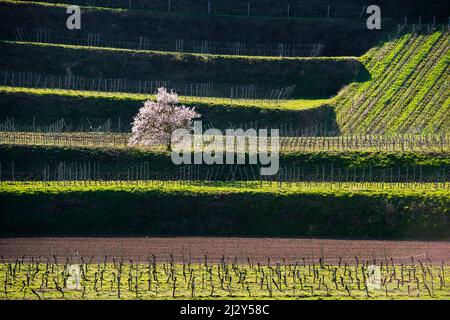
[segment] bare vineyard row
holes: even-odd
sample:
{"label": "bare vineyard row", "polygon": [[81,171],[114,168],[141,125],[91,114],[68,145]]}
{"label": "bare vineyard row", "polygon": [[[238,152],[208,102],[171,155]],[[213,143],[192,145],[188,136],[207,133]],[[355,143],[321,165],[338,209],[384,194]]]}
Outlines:
{"label": "bare vineyard row", "polygon": [[[357,150],[377,150],[381,151],[398,150],[423,150],[446,151],[450,150],[450,133],[444,133],[440,134],[423,134],[419,135],[407,134],[363,135],[352,135],[332,136],[312,137],[308,136],[300,137],[280,137],[280,151],[334,151]],[[63,146],[127,148],[130,135],[129,133],[110,133],[88,132],[58,133],[34,132],[0,132],[0,144],[34,145]],[[155,148],[160,149],[162,146],[157,145]],[[194,147],[205,148],[206,145]],[[225,139],[224,135],[220,138]]]}
{"label": "bare vineyard row", "polygon": [[[112,118],[97,120],[91,119],[87,117],[80,119],[75,123],[66,118],[61,118],[53,122],[44,122],[37,120],[35,116],[29,120],[16,121],[15,117],[8,117],[0,123],[0,132],[36,132],[49,134],[76,133],[84,132],[87,133],[129,133],[131,129],[129,124],[120,117],[113,119]],[[265,129],[278,129],[280,136],[295,137],[334,136],[339,136],[338,130],[332,126],[325,124],[315,125],[308,127],[300,127],[291,123],[273,123],[269,125],[262,125],[257,121],[252,121],[243,123],[228,122],[227,128],[236,130],[241,129],[245,130],[252,129],[256,130]],[[206,130],[216,128],[213,123],[202,121],[202,127]]]}
{"label": "bare vineyard row", "polygon": [[123,78],[103,78],[91,79],[74,75],[45,75],[32,72],[10,72],[4,71],[0,73],[0,85],[5,86],[29,88],[36,88],[66,90],[75,90],[99,92],[113,92],[124,93],[145,94],[152,95],[156,93],[158,88],[163,87],[176,92],[181,96],[204,98],[224,98],[232,101],[237,100],[279,103],[290,99],[296,86],[294,85],[276,88],[263,85],[254,84],[242,85],[224,85],[211,82],[205,83],[182,83],[164,80],[131,80]]}
{"label": "bare vineyard row", "polygon": [[283,298],[287,299],[312,298],[337,298],[374,299],[394,297],[415,298],[448,298],[449,289],[448,268],[444,263],[436,266],[410,256],[410,263],[395,264],[393,259],[356,259],[351,265],[340,260],[334,264],[329,264],[321,258],[317,264],[301,258],[295,263],[271,263],[269,258],[267,263],[253,262],[249,257],[246,263],[239,263],[237,259],[231,262],[224,258],[218,263],[209,262],[207,255],[199,264],[190,262],[176,263],[172,259],[162,262],[152,255],[147,261],[115,259],[111,262],[99,260],[95,262],[81,258],[81,262],[76,262],[69,257],[58,263],[56,257],[48,259],[36,258],[29,260],[18,259],[13,262],[3,261],[0,265],[0,297],[8,299],[152,299],[177,299],[184,298],[197,299],[220,298]]}
{"label": "bare vineyard row", "polygon": [[389,185],[410,185],[419,183],[427,183],[436,187],[448,188],[450,180],[450,167],[442,166],[436,169],[424,169],[421,165],[417,166],[378,168],[372,166],[348,167],[337,166],[332,163],[319,165],[281,165],[277,174],[272,176],[260,176],[260,165],[187,165],[175,166],[169,170],[162,170],[147,161],[121,167],[112,167],[109,162],[94,161],[74,162],[62,161],[50,164],[45,164],[39,169],[20,166],[16,166],[14,161],[10,162],[0,162],[0,181],[122,181],[140,182],[145,181],[169,181],[192,182],[196,181],[215,182],[225,182],[256,181],[274,183],[307,183],[352,184],[379,183]]}
{"label": "bare vineyard row", "polygon": [[92,33],[78,34],[75,36],[69,32],[64,33],[49,29],[42,29],[30,30],[19,28],[14,28],[14,37],[16,41],[27,42],[46,43],[70,45],[94,47],[100,47],[139,50],[147,50],[169,52],[179,52],[226,55],[265,56],[294,57],[316,57],[322,55],[324,47],[322,43],[307,44],[285,43],[256,43],[234,42],[226,42],[203,40],[165,39],[158,38],[154,39],[142,36],[129,38],[125,39],[103,34]]}

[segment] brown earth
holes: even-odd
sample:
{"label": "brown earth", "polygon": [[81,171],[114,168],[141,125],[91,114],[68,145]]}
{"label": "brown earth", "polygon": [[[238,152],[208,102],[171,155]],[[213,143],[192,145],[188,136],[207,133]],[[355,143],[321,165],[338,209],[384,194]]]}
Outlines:
{"label": "brown earth", "polygon": [[354,240],[302,239],[267,238],[174,237],[166,238],[87,238],[6,238],[0,239],[0,253],[4,260],[10,261],[21,258],[30,259],[55,257],[62,259],[69,257],[95,261],[107,259],[139,259],[145,261],[154,254],[159,261],[169,261],[171,254],[175,262],[197,262],[204,261],[206,255],[209,262],[219,262],[223,256],[231,262],[236,258],[242,263],[249,259],[254,262],[267,263],[269,258],[271,262],[284,261],[291,263],[318,261],[321,257],[328,263],[338,263],[341,257],[343,261],[351,263],[355,262],[357,256],[359,261],[373,259],[381,260],[393,258],[397,263],[410,262],[413,256],[415,261],[422,260],[428,260],[434,263],[450,262],[450,242],[392,241]]}

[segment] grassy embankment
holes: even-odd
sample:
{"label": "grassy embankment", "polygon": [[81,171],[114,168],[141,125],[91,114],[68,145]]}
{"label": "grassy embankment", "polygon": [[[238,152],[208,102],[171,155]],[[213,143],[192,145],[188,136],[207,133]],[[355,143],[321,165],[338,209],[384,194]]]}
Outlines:
{"label": "grassy embankment", "polygon": [[355,81],[363,81],[368,79],[368,74],[357,59],[352,57],[287,58],[277,57],[216,56],[180,53],[145,52],[132,50],[88,47],[5,41],[0,42],[3,58],[0,62],[0,70],[29,71],[51,75],[66,75],[70,73],[78,76],[93,79],[104,78],[123,78],[137,80],[167,80],[185,83],[210,83],[233,86],[255,84],[273,87],[296,85],[293,95],[294,98],[328,98],[334,95],[345,85]]}
{"label": "grassy embankment", "polygon": [[[96,148],[40,146],[0,145],[0,157],[2,163],[3,177],[7,176],[6,172],[11,169],[12,161],[17,172],[37,172],[43,169],[45,165],[56,166],[61,162],[72,163],[76,162],[81,163],[85,162],[100,163],[102,171],[126,172],[129,168],[146,162],[152,171],[162,174],[169,173],[177,168],[171,161],[169,152],[136,148],[125,149],[121,148]],[[338,168],[362,169],[360,168],[386,169],[395,168],[395,175],[398,168],[417,167],[417,179],[420,172],[425,176],[441,169],[450,168],[450,155],[445,152],[383,152],[357,151],[331,152],[320,151],[316,152],[281,152],[280,157],[280,166],[303,168],[303,173],[315,173],[317,165],[321,170],[324,165],[328,174],[331,166]],[[205,170],[212,166],[204,165]],[[411,168],[410,179],[413,174]]]}
{"label": "grassy embankment", "polygon": [[[82,7],[83,17],[83,26],[82,33],[99,33],[105,36],[112,35],[116,39],[125,39],[133,41],[139,41],[139,36],[145,36],[154,39],[168,39],[201,40],[252,43],[287,43],[311,44],[319,42],[325,45],[324,54],[328,56],[349,55],[360,55],[372,47],[384,32],[368,30],[365,25],[365,21],[359,21],[352,17],[348,19],[321,19],[305,17],[285,19],[284,15],[280,18],[258,17],[239,17],[193,14],[182,14],[162,12],[153,12],[141,10],[132,10],[95,7]],[[14,39],[11,27],[18,27],[30,29],[50,29],[56,31],[65,32],[65,24],[61,24],[67,17],[65,4],[51,4],[43,2],[38,2],[2,0],[0,4],[0,36],[4,39]],[[392,25],[386,14],[384,22],[385,26]],[[261,5],[261,1],[257,1],[252,7]],[[172,3],[175,12],[178,3]],[[191,2],[187,6],[192,7],[195,2]],[[200,5],[206,8],[206,2]],[[22,22],[18,26],[17,21]]]}
{"label": "grassy embankment", "polygon": [[91,183],[3,183],[0,189],[2,223],[0,233],[3,237],[26,235],[138,235],[142,236],[161,235],[258,236],[376,238],[405,239],[449,239],[449,218],[450,193],[444,189],[434,189],[433,185],[415,184],[415,189],[406,187],[402,184],[382,188],[377,184],[334,184],[334,188],[326,183],[301,184],[280,188],[276,184],[260,186],[259,182],[249,183],[222,183],[191,185],[182,183],[152,182],[116,183],[95,185],[95,181]]}
{"label": "grassy embankment", "polygon": [[[88,129],[89,123],[94,127],[103,124],[109,119],[112,124],[112,128],[118,131],[120,122],[120,130],[130,130],[130,124],[133,118],[146,99],[152,99],[151,95],[120,93],[109,93],[67,90],[54,90],[8,87],[0,87],[0,119],[13,119],[18,128],[22,126],[32,126],[34,118],[36,126],[48,126],[62,119],[75,130],[82,128]],[[209,125],[221,129],[229,128],[230,124],[237,127],[251,126],[266,127],[290,127],[302,129],[315,128],[333,128],[335,121],[334,110],[330,107],[331,99],[317,99],[313,100],[301,99],[296,99],[278,103],[270,103],[266,101],[255,101],[233,100],[218,98],[209,98],[181,97],[181,103],[190,107],[196,107],[205,126]]]}

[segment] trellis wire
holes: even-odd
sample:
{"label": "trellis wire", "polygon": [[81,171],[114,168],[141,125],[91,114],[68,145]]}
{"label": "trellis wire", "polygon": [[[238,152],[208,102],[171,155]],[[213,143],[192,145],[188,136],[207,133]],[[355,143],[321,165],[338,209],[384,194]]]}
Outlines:
{"label": "trellis wire", "polygon": [[295,163],[287,165],[281,165],[277,174],[273,176],[260,176],[260,165],[241,164],[203,165],[196,164],[175,166],[168,172],[163,172],[154,167],[150,161],[140,162],[128,166],[118,167],[106,161],[92,161],[74,162],[60,161],[43,165],[42,170],[31,169],[17,166],[14,161],[0,163],[0,180],[9,181],[101,181],[145,181],[150,180],[189,181],[229,182],[270,180],[274,181],[293,182],[354,183],[433,183],[445,187],[450,180],[450,166],[446,165],[435,168],[420,165],[399,167],[355,166],[351,167],[345,166],[339,166],[331,163],[316,165],[299,165]]}
{"label": "trellis wire", "polygon": [[170,52],[180,52],[210,54],[229,55],[260,56],[299,57],[316,57],[322,55],[324,48],[324,44],[319,42],[309,44],[287,43],[261,43],[229,42],[204,40],[171,39],[155,38],[151,38],[143,36],[124,39],[103,34],[91,33],[78,33],[75,35],[67,31],[63,32],[57,31],[50,29],[39,29],[31,30],[15,27],[13,29],[15,41],[19,41],[73,45],[82,46],[116,48],[139,50],[146,50]]}
{"label": "trellis wire", "polygon": [[45,75],[33,72],[20,72],[0,71],[0,85],[4,86],[51,89],[125,93],[144,94],[155,94],[158,88],[163,87],[176,92],[181,96],[212,99],[217,98],[228,99],[232,102],[236,100],[242,100],[250,102],[254,101],[272,103],[281,103],[291,98],[296,86],[292,85],[283,87],[274,87],[263,85],[254,84],[240,85],[234,85],[220,84],[211,82],[205,83],[184,83],[167,80],[131,80],[124,78],[99,78],[95,79],[82,77],[77,75]]}
{"label": "trellis wire", "polygon": [[[378,151],[416,150],[427,151],[448,151],[450,148],[450,133],[443,133],[439,134],[422,134],[418,135],[408,134],[358,135],[354,134],[350,135],[313,137],[309,136],[295,137],[279,137],[280,151],[332,151],[361,150],[368,149]],[[46,132],[26,132],[0,131],[0,144],[34,145],[65,146],[108,147],[127,148],[130,135],[129,133],[75,132],[70,133]],[[222,139],[227,138],[222,135]],[[164,146],[156,146],[160,148]]]}
{"label": "trellis wire", "polygon": [[[155,12],[163,12],[193,14],[215,15],[238,16],[267,17],[285,18],[289,19],[294,18],[302,18],[325,19],[335,18],[340,19],[361,19],[361,12],[365,7],[350,5],[341,4],[338,6],[333,6],[331,2],[313,5],[309,4],[278,3],[274,2],[268,7],[264,3],[260,3],[256,1],[216,1],[207,0],[201,1],[193,0],[189,1],[171,0],[162,0],[158,1],[150,0],[130,0],[126,1],[120,0],[72,0],[71,4],[83,6],[88,6],[150,11]],[[59,0],[47,0],[47,2],[54,3],[59,3]]]}
{"label": "trellis wire", "polygon": [[293,187],[309,189],[322,187],[340,189],[374,188],[384,190],[394,189],[421,190],[450,190],[450,170],[448,166],[423,173],[423,166],[381,168],[371,167],[336,167],[332,164],[311,166],[298,166],[294,165],[282,166],[276,175],[268,176],[260,176],[258,166],[232,165],[205,166],[197,165],[187,165],[176,168],[169,173],[155,170],[150,162],[143,162],[120,170],[116,169],[102,170],[103,164],[92,162],[61,162],[51,165],[44,165],[42,170],[18,170],[13,162],[7,167],[0,163],[0,184],[5,185],[17,184],[30,185],[56,186],[87,186],[108,185],[125,186],[130,185],[153,186],[168,186],[180,184],[195,185],[209,185],[214,186],[217,182],[238,183],[233,186],[245,186],[257,188],[264,187]]}
{"label": "trellis wire", "polygon": [[[435,132],[420,130],[413,128],[411,130],[394,133],[373,132],[366,134],[347,132],[349,133],[342,134],[336,124],[330,123],[319,123],[309,126],[299,122],[290,122],[288,123],[278,122],[256,121],[244,122],[240,123],[234,122],[223,123],[219,126],[215,126],[213,122],[202,121],[203,130],[214,129],[224,130],[229,129],[235,130],[240,129],[246,130],[253,129],[257,131],[262,129],[271,130],[275,129],[279,131],[279,136],[290,140],[290,144],[297,145],[302,143],[294,138],[309,137],[317,137],[317,141],[321,141],[325,138],[330,139],[337,139],[340,137],[344,142],[353,136],[356,144],[358,145],[360,141],[368,140],[372,142],[364,142],[363,145],[371,144],[378,145],[377,140],[390,140],[394,139],[398,141],[405,140],[410,142],[404,146],[411,145],[415,140],[419,144],[427,145],[431,140],[433,145],[438,145],[437,141],[441,141],[440,145],[445,147],[448,139],[448,132],[440,130]],[[80,119],[75,123],[67,119],[62,117],[54,121],[43,121],[34,117],[29,120],[16,121],[14,117],[8,117],[0,120],[0,132],[28,132],[31,134],[35,132],[44,133],[69,133],[74,134],[83,132],[98,133],[130,133],[132,117],[123,119],[121,117],[102,119],[91,119],[87,117]],[[340,142],[331,142],[332,145],[339,146]],[[403,145],[399,141],[397,145]]]}

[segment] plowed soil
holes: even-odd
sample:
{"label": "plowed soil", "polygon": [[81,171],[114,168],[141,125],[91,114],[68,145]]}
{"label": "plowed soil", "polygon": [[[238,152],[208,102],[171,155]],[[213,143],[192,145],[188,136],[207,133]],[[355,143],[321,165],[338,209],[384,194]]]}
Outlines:
{"label": "plowed soil", "polygon": [[209,262],[218,262],[224,257],[229,260],[237,259],[242,262],[249,260],[262,263],[280,261],[292,262],[317,261],[321,258],[330,263],[337,263],[341,260],[350,263],[356,261],[356,256],[359,260],[378,259],[393,259],[397,262],[409,262],[412,256],[415,260],[428,260],[434,263],[450,262],[450,242],[390,241],[356,240],[298,239],[272,238],[237,238],[181,237],[159,238],[89,238],[6,238],[0,239],[0,253],[4,259],[9,261],[21,258],[31,259],[56,257],[61,260],[67,257],[98,260],[126,259],[135,259],[146,260],[153,255],[160,261],[167,261],[172,259],[176,262],[195,262],[204,261],[206,255]]}

